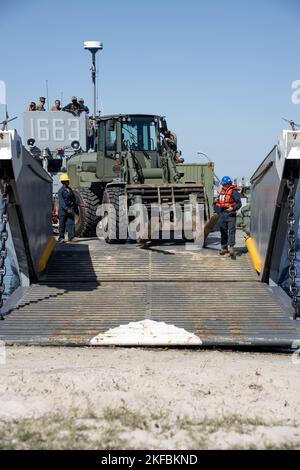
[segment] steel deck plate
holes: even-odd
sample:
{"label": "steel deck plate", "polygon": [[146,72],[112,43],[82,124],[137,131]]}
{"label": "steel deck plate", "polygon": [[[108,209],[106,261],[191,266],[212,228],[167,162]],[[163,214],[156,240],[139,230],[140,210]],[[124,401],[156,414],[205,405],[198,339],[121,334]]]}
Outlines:
{"label": "steel deck plate", "polygon": [[227,257],[216,256],[216,251],[208,249],[197,251],[185,249],[185,245],[154,245],[138,247],[134,244],[128,244],[121,246],[108,245],[98,240],[98,244],[88,242],[84,243],[58,246],[52,257],[45,273],[40,276],[40,281],[49,283],[56,282],[93,282],[116,281],[168,281],[173,282],[174,280],[206,282],[217,281],[224,281],[239,282],[257,280],[257,276],[250,264],[248,256],[239,255],[234,263]]}
{"label": "steel deck plate", "polygon": [[84,240],[77,245],[57,246],[48,268],[37,284],[33,284],[6,320],[0,323],[0,339],[10,343],[56,345],[89,345],[92,338],[112,328],[148,319],[181,328],[200,337],[203,346],[242,346],[290,348],[295,340],[300,340],[300,323],[292,320],[290,312],[279,303],[271,288],[260,283],[249,262],[248,255],[241,254],[236,261],[217,256],[217,249],[189,251],[182,246],[148,245],[142,248],[129,243],[124,246],[109,246],[97,240]]}

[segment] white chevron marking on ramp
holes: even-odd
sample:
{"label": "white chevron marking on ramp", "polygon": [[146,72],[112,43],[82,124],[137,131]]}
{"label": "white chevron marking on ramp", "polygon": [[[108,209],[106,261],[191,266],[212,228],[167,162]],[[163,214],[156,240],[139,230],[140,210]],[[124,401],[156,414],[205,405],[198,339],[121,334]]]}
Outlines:
{"label": "white chevron marking on ramp", "polygon": [[202,345],[201,339],[197,336],[183,329],[162,322],[158,322],[147,319],[139,322],[134,322],[111,329],[104,333],[98,335],[91,339],[90,344],[94,346],[108,345],[143,346],[152,346],[156,345],[165,346],[169,346],[173,345],[177,346],[198,345]]}

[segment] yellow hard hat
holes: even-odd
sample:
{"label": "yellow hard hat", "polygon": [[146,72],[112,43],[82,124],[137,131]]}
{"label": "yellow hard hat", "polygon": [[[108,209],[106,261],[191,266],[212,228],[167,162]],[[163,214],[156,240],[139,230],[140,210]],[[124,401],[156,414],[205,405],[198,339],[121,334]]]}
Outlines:
{"label": "yellow hard hat", "polygon": [[60,181],[62,182],[69,181],[70,179],[68,175],[69,174],[62,174],[60,177]]}

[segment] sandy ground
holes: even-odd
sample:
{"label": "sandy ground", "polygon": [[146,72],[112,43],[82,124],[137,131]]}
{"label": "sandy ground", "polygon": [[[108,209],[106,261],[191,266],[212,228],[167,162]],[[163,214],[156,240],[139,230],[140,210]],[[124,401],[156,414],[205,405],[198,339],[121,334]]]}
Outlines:
{"label": "sandy ground", "polygon": [[175,449],[300,448],[300,359],[293,363],[291,354],[273,354],[186,350],[171,350],[64,348],[12,347],[6,349],[6,364],[0,366],[0,449],[77,449]]}

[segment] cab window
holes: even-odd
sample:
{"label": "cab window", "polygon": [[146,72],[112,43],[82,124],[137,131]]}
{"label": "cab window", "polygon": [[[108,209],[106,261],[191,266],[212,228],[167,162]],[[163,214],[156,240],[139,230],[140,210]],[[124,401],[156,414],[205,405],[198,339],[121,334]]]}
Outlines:
{"label": "cab window", "polygon": [[116,122],[113,120],[109,120],[106,124],[106,150],[109,151],[116,151],[117,147],[116,146]]}
{"label": "cab window", "polygon": [[157,151],[157,145],[158,125],[159,124],[152,119],[146,118],[132,117],[122,124],[122,149],[130,148],[134,150],[145,151]]}

